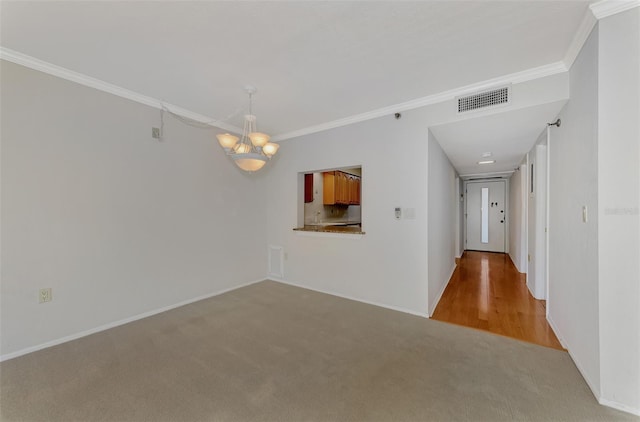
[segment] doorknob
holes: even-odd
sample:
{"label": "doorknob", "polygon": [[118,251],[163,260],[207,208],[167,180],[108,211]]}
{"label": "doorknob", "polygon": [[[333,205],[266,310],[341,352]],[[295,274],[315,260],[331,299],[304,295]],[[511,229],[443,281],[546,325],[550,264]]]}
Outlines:
{"label": "doorknob", "polygon": [[504,220],[500,220],[501,223],[504,223]]}

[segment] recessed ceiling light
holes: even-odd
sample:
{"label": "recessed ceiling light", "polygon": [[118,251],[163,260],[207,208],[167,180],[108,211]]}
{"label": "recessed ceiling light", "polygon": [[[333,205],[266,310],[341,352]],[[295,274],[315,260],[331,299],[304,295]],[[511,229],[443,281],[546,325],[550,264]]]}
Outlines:
{"label": "recessed ceiling light", "polygon": [[484,158],[491,157],[492,155],[492,153],[490,152],[484,152],[481,156]]}
{"label": "recessed ceiling light", "polygon": [[489,160],[485,161],[479,161],[478,164],[482,165],[487,164],[491,164],[495,163],[495,160]]}

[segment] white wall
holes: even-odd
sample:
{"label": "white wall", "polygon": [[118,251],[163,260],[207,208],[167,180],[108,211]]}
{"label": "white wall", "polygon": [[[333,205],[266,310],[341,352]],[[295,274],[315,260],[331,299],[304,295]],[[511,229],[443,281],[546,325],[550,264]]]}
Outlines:
{"label": "white wall", "polygon": [[640,171],[640,7],[629,11],[603,19],[599,24],[600,43],[599,47],[598,120],[598,218],[599,288],[601,376],[602,402],[631,410],[640,416]]}
{"label": "white wall", "polygon": [[537,176],[537,168],[536,149],[534,145],[531,151],[527,153],[526,157],[527,169],[526,198],[526,213],[527,235],[527,268],[526,283],[530,293],[533,295],[532,283],[534,285],[537,274],[535,262],[536,254],[535,246],[536,244],[536,209],[535,204],[536,194],[531,192],[532,174]]}
{"label": "white wall", "polygon": [[[578,367],[601,403],[640,415],[640,265],[637,260],[640,255],[640,129],[637,124],[640,113],[640,7],[602,19],[591,34],[570,71],[571,83],[571,99],[561,113],[562,127],[552,129],[550,140],[550,160],[551,172],[550,197],[549,318],[564,342]],[[582,222],[582,206],[588,206],[588,222]]]}
{"label": "white wall", "polygon": [[[285,248],[284,276],[281,281],[427,316],[432,291],[427,289],[427,159],[428,127],[470,117],[456,113],[455,100],[450,100],[405,112],[398,121],[392,115],[283,141],[267,180],[268,204],[268,245]],[[348,235],[336,236],[296,233],[292,229],[303,222],[304,203],[299,198],[302,193],[299,173],[327,169],[352,167],[362,165],[362,227],[366,234],[360,238]],[[505,108],[474,113],[476,117],[548,103],[568,98],[568,75],[563,73],[512,85],[512,102]],[[415,209],[415,219],[395,221],[394,207]]]}
{"label": "white wall", "polygon": [[[527,181],[526,185],[527,193],[527,224],[528,228],[527,235],[527,286],[531,294],[537,299],[546,299],[546,235],[545,231],[546,225],[546,196],[547,152],[545,144],[547,136],[545,130],[539,137],[534,146],[527,155]],[[531,177],[533,177],[534,192],[531,192]],[[533,174],[530,173],[533,164]]]}
{"label": "white wall", "polygon": [[[424,315],[427,315],[427,150],[428,134],[427,125],[413,113],[406,112],[399,121],[391,116],[309,135],[283,142],[267,181],[268,225],[268,244],[282,247],[286,254],[283,281],[294,284]],[[310,234],[294,232],[300,208],[298,173],[313,170],[357,166],[362,165],[361,199],[363,236]],[[415,219],[395,220],[394,207],[415,210]]]}
{"label": "white wall", "polygon": [[[266,266],[266,225],[264,185],[259,178],[240,173],[222,152],[210,131],[188,127],[167,116],[164,141],[151,139],[151,126],[160,126],[160,111],[4,61],[1,65],[2,134],[1,187],[2,264],[0,353],[6,358],[33,347],[141,314],[264,278]],[[38,289],[51,286],[54,301],[38,305]]]}
{"label": "white wall", "polygon": [[[537,159],[535,179],[536,193],[535,208],[536,206],[536,217],[535,228],[536,234],[535,253],[536,279],[534,288],[532,292],[533,296],[538,299],[547,299],[547,273],[546,268],[547,252],[546,253],[547,238],[547,146],[539,144],[535,146]],[[546,140],[546,132],[541,136]]]}
{"label": "white wall", "polygon": [[527,168],[526,162],[518,167],[519,170],[514,172],[509,180],[509,226],[509,256],[519,272],[523,273],[527,271],[526,218],[526,193]]}
{"label": "white wall", "polygon": [[560,128],[553,127],[550,136],[550,178],[549,277],[549,288],[548,317],[578,367],[595,394],[599,397],[600,381],[598,270],[598,215],[592,211],[589,223],[582,222],[582,206],[585,205],[594,212],[597,208],[598,188],[597,124],[598,118],[598,27],[590,35],[570,70],[571,98],[560,114],[563,123]]}
{"label": "white wall", "polygon": [[456,173],[448,158],[444,153],[434,135],[429,130],[428,161],[428,269],[429,293],[429,313],[433,314],[438,302],[448,283],[455,268],[455,262],[456,252],[455,248],[456,228],[458,217],[458,207],[459,201],[456,194]]}
{"label": "white wall", "polygon": [[455,207],[457,218],[457,223],[455,227],[456,238],[455,247],[456,258],[461,258],[464,252],[464,197],[463,193],[464,185],[464,181],[460,177],[456,177],[455,181],[456,193],[455,197],[456,203]]}
{"label": "white wall", "polygon": [[[425,315],[428,309],[426,224],[427,164],[427,127],[468,117],[457,115],[453,99],[404,113],[399,121],[390,116],[284,142],[281,151],[265,169],[252,177],[240,172],[221,152],[212,133],[184,126],[168,117],[164,143],[150,139],[150,126],[160,126],[157,110],[11,64],[2,63],[2,243],[1,356],[6,358],[44,344],[86,333],[149,312],[265,277],[267,265],[266,245],[285,245],[288,258],[285,262],[285,280]],[[369,166],[363,169],[363,228],[368,232],[363,239],[298,236],[291,231],[304,204],[297,204],[297,172],[360,165]],[[474,117],[556,101],[568,97],[568,75],[563,73],[512,85],[513,101],[505,109],[479,112]],[[42,305],[36,303],[38,288],[53,287],[54,302]],[[415,220],[394,220],[392,210],[397,206],[415,210]]]}

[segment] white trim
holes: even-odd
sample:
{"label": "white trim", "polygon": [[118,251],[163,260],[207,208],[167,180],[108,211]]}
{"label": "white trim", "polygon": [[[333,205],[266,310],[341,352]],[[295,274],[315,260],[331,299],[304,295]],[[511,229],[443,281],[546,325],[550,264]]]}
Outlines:
{"label": "white trim", "polygon": [[561,344],[567,351],[569,355],[572,360],[596,399],[600,403],[601,398],[599,389],[593,384],[587,376],[582,366],[572,353],[570,348],[567,346],[553,321],[550,317],[546,317],[547,321],[554,332]]}
{"label": "white trim", "polygon": [[[490,89],[508,84],[520,83],[565,72],[568,68],[563,61],[553,63],[498,77],[409,101],[340,119],[282,134],[272,136],[272,141],[279,141],[348,125],[384,116],[393,113],[410,110],[454,99],[456,97]],[[133,91],[44,61],[10,49],[0,46],[0,58],[21,65],[89,87],[156,108],[160,109],[164,106],[174,113],[205,124],[235,133],[242,133],[242,129],[226,123]]]}
{"label": "white trim", "polygon": [[567,69],[570,69],[591,32],[597,21],[591,11],[587,10],[584,15],[582,20],[574,36],[564,57],[563,61]]}
{"label": "white trim", "polygon": [[595,386],[586,375],[586,373],[583,368],[579,362],[572,353],[570,349],[566,348],[569,355],[591,391],[597,401],[600,402],[601,398],[599,390]]}
{"label": "white trim", "polygon": [[418,312],[404,308],[379,303],[349,296],[327,290],[322,290],[313,288],[300,284],[276,278],[269,278],[269,280],[284,284],[309,290],[342,298],[345,299],[380,307],[425,318],[429,318],[428,313]]}
{"label": "white trim", "polygon": [[513,258],[508,252],[507,254],[506,254],[508,258],[509,258],[513,265],[520,274],[526,274],[521,271],[520,270],[513,259]]}
{"label": "white trim", "polygon": [[583,378],[595,397],[599,404],[625,412],[640,416],[640,410],[621,403],[602,398],[600,392],[590,380],[587,376],[581,365],[572,353],[570,348],[566,344],[560,334],[558,329],[551,318],[547,316],[547,321],[561,344],[566,350]]}
{"label": "white trim", "polygon": [[567,69],[570,69],[587,39],[598,20],[638,7],[640,7],[640,0],[602,0],[589,6],[589,10],[586,11],[575,35],[564,57],[563,61]]}
{"label": "white trim", "polygon": [[410,110],[454,99],[460,96],[491,89],[509,84],[521,83],[540,78],[566,72],[567,68],[563,62],[557,62],[491,79],[405,102],[344,118],[273,136],[271,140],[280,141],[352,124],[381,117],[398,112]]}
{"label": "white trim", "polygon": [[547,319],[549,317],[550,295],[550,255],[549,251],[550,247],[550,238],[549,234],[550,222],[550,205],[551,195],[550,196],[551,183],[551,126],[547,125],[546,132],[547,136],[546,143],[546,174],[545,211],[545,292],[546,305],[545,310]]}
{"label": "white trim", "polygon": [[602,398],[600,393],[591,382],[586,375],[579,362],[578,362],[565,342],[559,330],[549,314],[549,302],[547,302],[547,314],[546,319],[563,348],[565,348],[583,378],[589,387],[599,404],[625,412],[640,416],[640,410],[618,402]]}
{"label": "white trim", "polygon": [[599,20],[631,9],[640,6],[640,0],[603,0],[590,5],[589,7],[594,16]]}
{"label": "white trim", "polygon": [[560,343],[562,347],[568,350],[567,346],[566,345],[556,326],[550,316],[547,316],[546,319]]}
{"label": "white trim", "polygon": [[450,274],[446,281],[443,285],[439,292],[436,296],[435,300],[432,303],[429,309],[429,318],[433,315],[435,310],[441,299],[444,292],[449,284],[454,273],[457,267],[457,265],[454,260],[454,263],[450,272]]}
{"label": "white trim", "polygon": [[[442,102],[473,93],[494,88],[501,85],[520,83],[565,72],[571,67],[597,20],[640,6],[640,0],[603,0],[589,6],[589,10],[585,14],[563,60],[545,65],[506,75],[386,107],[285,133],[274,135],[271,139],[276,142],[377,118],[393,113],[410,110]],[[241,133],[242,129],[226,123],[162,101],[50,63],[35,58],[0,46],[0,58],[18,64],[112,94],[156,108],[165,106],[175,113],[194,120],[235,133]]]}
{"label": "white trim", "polygon": [[614,401],[602,398],[598,398],[598,402],[602,405],[635,415],[640,416],[640,409],[631,407],[627,405]]}
{"label": "white trim", "polygon": [[159,109],[166,108],[172,112],[179,115],[211,126],[217,128],[236,133],[242,133],[242,129],[226,123],[194,112],[172,104],[167,103],[155,98],[141,94],[89,76],[43,61],[7,48],[0,46],[0,59],[1,59],[67,80],[142,104]]}
{"label": "white trim", "polygon": [[[511,218],[510,201],[510,183],[511,177],[505,179],[505,198],[504,215],[503,220],[505,223],[505,228],[504,239],[505,249],[504,253],[509,257],[510,247],[510,222]],[[511,173],[515,173],[515,169],[514,171]]]}
{"label": "white trim", "polygon": [[56,339],[50,341],[9,353],[0,356],[0,362],[11,359],[50,347],[58,345],[119,326],[142,319],[186,305],[216,296],[241,288],[267,280],[265,278],[244,283],[239,285],[179,302],[178,303],[166,306],[106,324],[90,329]]}

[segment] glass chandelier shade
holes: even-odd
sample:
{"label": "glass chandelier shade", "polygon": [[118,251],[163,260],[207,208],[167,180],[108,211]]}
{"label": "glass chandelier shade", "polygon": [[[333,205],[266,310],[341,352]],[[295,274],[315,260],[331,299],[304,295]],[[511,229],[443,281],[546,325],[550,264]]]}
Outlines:
{"label": "glass chandelier shade", "polygon": [[249,95],[249,114],[244,116],[244,124],[242,138],[228,133],[216,135],[220,145],[240,169],[249,172],[253,172],[261,169],[270,158],[277,152],[279,145],[275,143],[270,143],[270,136],[256,130],[256,116],[251,114],[252,102],[252,94],[255,93],[255,88],[251,87],[244,88]]}
{"label": "glass chandelier shade", "polygon": [[269,157],[275,155],[278,150],[280,145],[275,143],[267,143],[263,148],[263,152]]}

